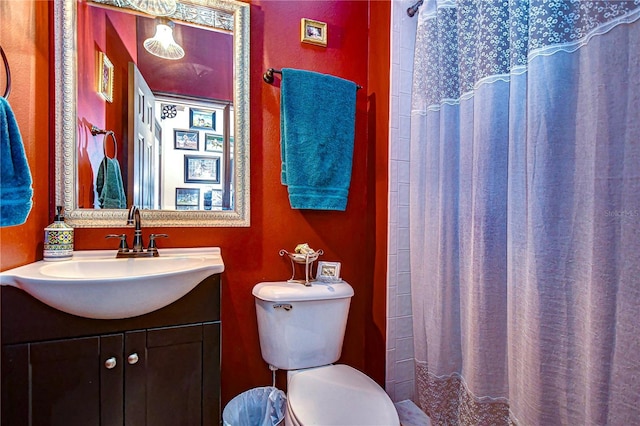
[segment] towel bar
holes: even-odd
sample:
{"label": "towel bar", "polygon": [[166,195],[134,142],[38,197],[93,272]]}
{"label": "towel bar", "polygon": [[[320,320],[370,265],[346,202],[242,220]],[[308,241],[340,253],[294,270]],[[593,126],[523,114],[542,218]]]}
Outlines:
{"label": "towel bar", "polygon": [[263,80],[271,85],[274,81],[274,73],[281,74],[282,74],[282,70],[277,70],[273,68],[269,68],[263,75]]}
{"label": "towel bar", "polygon": [[[271,68],[269,68],[263,75],[263,80],[267,83],[272,84],[274,81],[274,74],[282,74],[282,71],[277,69]],[[363,89],[362,88],[362,86],[358,85],[356,85],[357,90]]]}

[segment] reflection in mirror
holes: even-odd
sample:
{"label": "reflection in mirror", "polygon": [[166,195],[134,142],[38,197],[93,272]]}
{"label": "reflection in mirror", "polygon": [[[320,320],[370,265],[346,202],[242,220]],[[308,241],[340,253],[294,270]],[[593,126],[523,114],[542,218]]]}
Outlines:
{"label": "reflection in mirror", "polygon": [[[66,0],[55,8],[57,90],[56,99],[57,137],[62,143],[56,154],[57,202],[64,205],[69,222],[76,227],[123,226],[127,212],[122,206],[136,205],[142,209],[143,220],[147,226],[249,226],[248,55],[248,5],[230,0],[182,0],[173,16],[158,18],[119,6],[121,0]],[[170,53],[149,47],[149,40],[161,32],[158,28],[172,36]],[[113,132],[114,139],[90,132],[93,125],[105,132]],[[182,52],[171,59],[177,48]]]}

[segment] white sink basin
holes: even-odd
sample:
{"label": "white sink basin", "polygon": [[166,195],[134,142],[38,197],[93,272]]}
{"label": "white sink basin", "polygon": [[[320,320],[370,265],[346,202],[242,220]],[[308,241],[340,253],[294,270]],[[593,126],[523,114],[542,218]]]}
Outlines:
{"label": "white sink basin", "polygon": [[160,249],[160,256],[153,258],[137,258],[115,259],[116,250],[75,251],[72,260],[53,262],[40,261],[0,273],[0,284],[14,286],[23,290],[44,303],[59,310],[78,316],[99,319],[113,319],[133,317],[151,312],[166,306],[182,297],[208,276],[225,271],[219,247],[196,248]]}

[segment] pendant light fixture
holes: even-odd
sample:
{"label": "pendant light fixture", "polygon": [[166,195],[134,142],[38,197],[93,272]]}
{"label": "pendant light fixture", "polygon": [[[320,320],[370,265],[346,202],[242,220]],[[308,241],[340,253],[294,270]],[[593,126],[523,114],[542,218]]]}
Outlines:
{"label": "pendant light fixture", "polygon": [[184,49],[173,40],[173,31],[174,23],[165,18],[156,18],[156,32],[154,36],[145,40],[143,44],[144,48],[150,53],[154,55],[165,59],[176,60],[181,59],[185,54]]}

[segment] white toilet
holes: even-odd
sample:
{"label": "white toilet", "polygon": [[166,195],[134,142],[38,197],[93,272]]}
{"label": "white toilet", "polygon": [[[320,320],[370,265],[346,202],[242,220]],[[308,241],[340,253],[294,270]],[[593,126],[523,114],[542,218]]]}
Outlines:
{"label": "white toilet", "polygon": [[269,365],[287,371],[287,404],[285,416],[285,425],[307,426],[311,425],[398,426],[400,422],[392,401],[379,385],[360,371],[346,365],[332,365],[340,358],[351,297],[354,293],[352,287],[345,282],[329,283],[315,282],[310,286],[285,282],[264,282],[256,285],[253,289],[255,300],[262,356]]}

